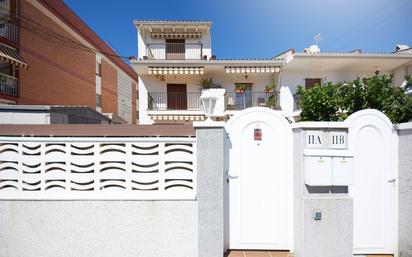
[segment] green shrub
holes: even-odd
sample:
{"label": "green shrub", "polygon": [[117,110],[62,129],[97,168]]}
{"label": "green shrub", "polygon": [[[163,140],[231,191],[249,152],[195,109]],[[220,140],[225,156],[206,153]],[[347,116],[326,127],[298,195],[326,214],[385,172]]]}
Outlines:
{"label": "green shrub", "polygon": [[381,76],[374,76],[366,79],[363,83],[358,80],[344,84],[340,83],[334,84],[330,82],[322,86],[316,85],[309,89],[305,89],[299,85],[297,93],[300,100],[300,106],[302,110],[301,116],[301,120],[306,121],[340,121],[344,120],[351,114],[357,111],[370,108],[379,110],[386,114],[393,123],[407,122],[412,119],[412,98],[405,95],[405,89],[397,86],[392,86],[392,78],[388,76],[385,75]]}

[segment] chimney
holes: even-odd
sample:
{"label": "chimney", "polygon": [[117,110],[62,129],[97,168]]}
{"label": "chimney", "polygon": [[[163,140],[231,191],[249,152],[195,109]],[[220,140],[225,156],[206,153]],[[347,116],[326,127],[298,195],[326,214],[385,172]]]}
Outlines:
{"label": "chimney", "polygon": [[403,44],[397,44],[395,50],[395,52],[400,52],[404,50],[410,49],[411,48],[407,45]]}
{"label": "chimney", "polygon": [[309,48],[305,48],[304,51],[306,53],[320,53],[320,49],[318,45],[311,45]]}

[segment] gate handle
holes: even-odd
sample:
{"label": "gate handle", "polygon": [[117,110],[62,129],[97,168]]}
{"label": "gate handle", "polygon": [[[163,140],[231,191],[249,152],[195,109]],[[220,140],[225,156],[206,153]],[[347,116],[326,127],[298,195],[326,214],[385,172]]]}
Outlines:
{"label": "gate handle", "polygon": [[387,182],[392,183],[393,183],[397,180],[395,178],[387,180]]}
{"label": "gate handle", "polygon": [[237,178],[240,176],[238,175],[230,174],[229,172],[228,177],[228,178],[233,179]]}

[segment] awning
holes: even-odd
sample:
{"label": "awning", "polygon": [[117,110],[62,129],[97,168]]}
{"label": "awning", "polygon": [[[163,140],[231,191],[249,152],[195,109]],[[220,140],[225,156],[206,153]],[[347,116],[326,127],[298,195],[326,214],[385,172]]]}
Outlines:
{"label": "awning", "polygon": [[163,75],[200,75],[204,74],[204,68],[202,67],[149,67],[148,73],[151,74],[158,75],[156,74]]}
{"label": "awning", "polygon": [[27,68],[28,65],[27,64],[19,54],[16,49],[13,48],[5,45],[4,44],[0,44],[0,59],[4,61],[8,62],[13,65],[18,67]]}
{"label": "awning", "polygon": [[151,33],[151,37],[156,38],[198,38],[202,37],[202,34],[200,33]]}
{"label": "awning", "polygon": [[226,73],[273,73],[281,71],[279,67],[272,66],[274,67],[268,66],[261,67],[245,66],[231,66],[229,67],[225,67]]}
{"label": "awning", "polygon": [[152,120],[159,121],[202,121],[206,119],[204,115],[156,115],[158,114],[154,115],[149,114]]}

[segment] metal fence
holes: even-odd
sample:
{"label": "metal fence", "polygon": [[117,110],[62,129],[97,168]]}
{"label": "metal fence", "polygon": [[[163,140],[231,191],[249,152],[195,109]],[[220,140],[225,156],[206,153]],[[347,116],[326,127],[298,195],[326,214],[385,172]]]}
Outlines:
{"label": "metal fence", "polygon": [[16,25],[9,22],[2,22],[4,23],[0,23],[0,36],[12,42],[13,42],[17,43],[18,37],[18,30]]}
{"label": "metal fence", "polygon": [[201,92],[148,92],[148,110],[201,110],[201,102],[200,100]]}
{"label": "metal fence", "polygon": [[148,44],[146,49],[147,53],[147,57],[150,59],[164,60],[168,59],[177,60],[194,59],[201,60],[203,53],[202,44],[198,43],[167,43],[163,44]]}
{"label": "metal fence", "polygon": [[226,110],[241,110],[252,107],[268,107],[274,109],[279,109],[279,92],[276,91],[272,92],[258,92],[247,91],[243,92],[226,92],[225,97],[225,102]]}
{"label": "metal fence", "polygon": [[0,73],[0,93],[13,96],[18,96],[18,80],[14,77],[4,74]]}

